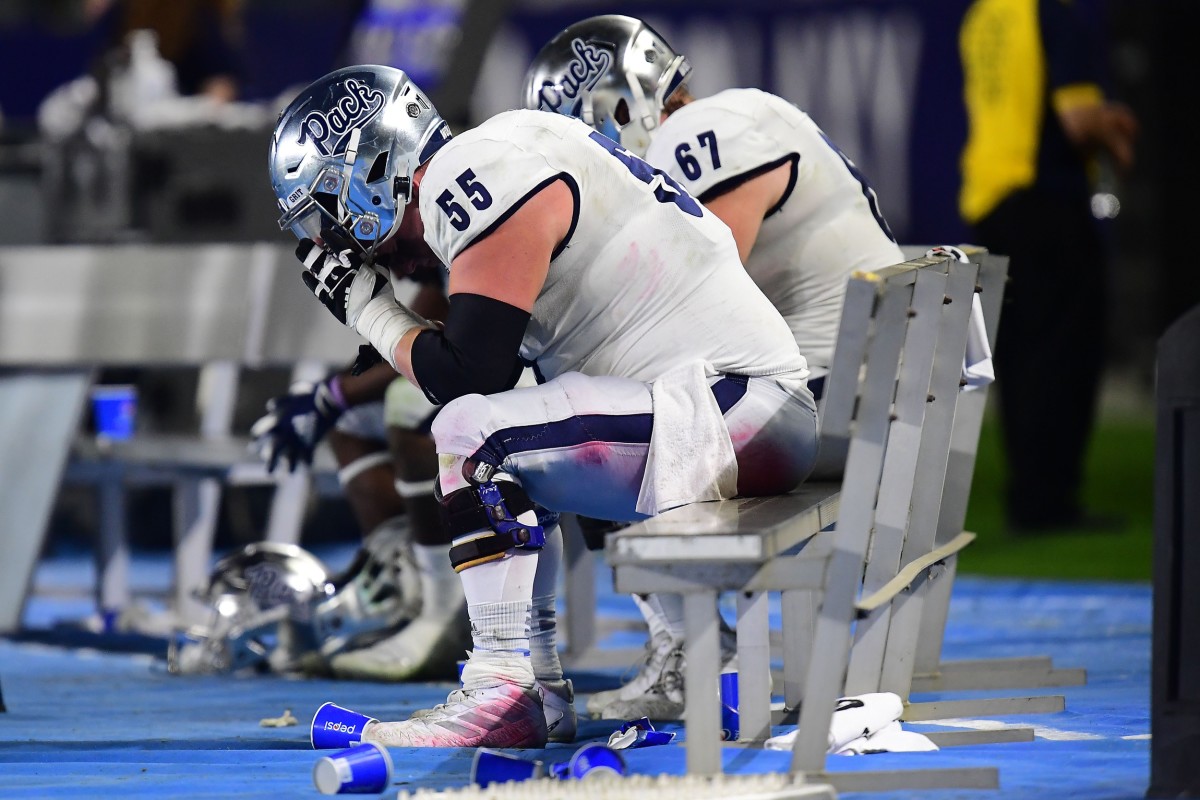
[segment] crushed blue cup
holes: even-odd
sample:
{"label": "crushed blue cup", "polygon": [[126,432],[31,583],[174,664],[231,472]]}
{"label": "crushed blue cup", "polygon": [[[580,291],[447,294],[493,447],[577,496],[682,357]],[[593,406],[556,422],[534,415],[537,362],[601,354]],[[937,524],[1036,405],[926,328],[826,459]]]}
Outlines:
{"label": "crushed blue cup", "polygon": [[473,759],[471,771],[471,782],[481,788],[493,784],[528,780],[543,777],[546,773],[544,761],[524,759],[501,751],[488,748],[477,748]]}
{"label": "crushed blue cup", "polygon": [[626,775],[626,765],[619,753],[604,744],[596,743],[589,743],[575,752],[569,761],[552,764],[550,768],[550,777],[562,780],[579,780],[603,777],[620,777]]}
{"label": "crushed blue cup", "polygon": [[374,718],[337,705],[331,702],[326,702],[315,712],[311,725],[310,740],[314,749],[339,749],[348,748],[360,744],[366,724],[379,721]]}
{"label": "crushed blue cup", "polygon": [[322,794],[378,794],[387,789],[391,782],[393,765],[390,755],[385,747],[373,742],[369,742],[345,749],[319,759],[313,767],[313,780],[316,787]]}
{"label": "crushed blue cup", "polygon": [[614,750],[632,749],[669,744],[676,736],[675,732],[657,731],[647,717],[623,723],[617,731],[610,735],[607,746]]}

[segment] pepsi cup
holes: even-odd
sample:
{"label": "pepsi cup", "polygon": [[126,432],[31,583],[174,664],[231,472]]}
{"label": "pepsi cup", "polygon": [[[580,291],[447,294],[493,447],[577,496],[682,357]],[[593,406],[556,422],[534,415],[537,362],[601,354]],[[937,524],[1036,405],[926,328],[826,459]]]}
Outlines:
{"label": "pepsi cup", "polygon": [[589,743],[575,752],[568,762],[552,765],[551,776],[559,779],[583,779],[624,776],[626,769],[625,762],[619,753],[603,744]]}
{"label": "pepsi cup", "polygon": [[104,440],[114,441],[131,439],[134,433],[137,407],[137,398],[136,387],[129,385],[102,385],[91,388],[91,397],[94,421],[97,437]]}
{"label": "pepsi cup", "polygon": [[527,760],[500,751],[487,748],[478,748],[474,756],[471,772],[471,782],[481,787],[494,783],[498,784],[513,781],[522,781],[543,777],[545,773],[544,762],[536,760]]}
{"label": "pepsi cup", "polygon": [[377,794],[385,790],[391,782],[393,766],[390,755],[384,747],[374,742],[369,742],[340,751],[319,759],[313,768],[313,779],[317,789],[324,794]]}
{"label": "pepsi cup", "polygon": [[338,749],[351,747],[360,743],[366,725],[377,720],[328,701],[318,709],[312,720],[310,740],[314,749]]}
{"label": "pepsi cup", "polygon": [[721,705],[721,716],[722,738],[727,741],[733,741],[739,738],[740,732],[739,714],[738,675],[737,671],[720,674],[719,690]]}

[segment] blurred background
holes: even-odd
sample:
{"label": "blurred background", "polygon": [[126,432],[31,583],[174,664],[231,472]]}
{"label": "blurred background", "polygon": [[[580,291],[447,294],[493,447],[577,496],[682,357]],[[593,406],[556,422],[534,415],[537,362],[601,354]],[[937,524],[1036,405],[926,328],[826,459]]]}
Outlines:
{"label": "blurred background", "polygon": [[[608,3],[563,0],[3,0],[0,10],[0,245],[285,242],[267,179],[265,153],[275,116],[299,88],[333,68],[351,63],[388,63],[410,72],[457,131],[520,103],[519,88],[530,58],[557,30],[598,12],[644,17],[693,62],[692,91],[699,97],[734,86],[756,86],[783,96],[807,111],[875,183],[886,215],[901,244],[962,242],[968,234],[957,212],[958,158],[966,134],[957,33],[969,0],[710,0]],[[994,421],[985,428],[968,525],[982,537],[964,559],[964,571],[1013,575],[1142,579],[1149,578],[1153,465],[1153,377],[1155,342],[1168,325],[1200,299],[1200,272],[1191,267],[1183,235],[1189,228],[1198,170],[1189,123],[1198,70],[1191,39],[1200,19],[1200,5],[1184,0],[1076,0],[1108,47],[1107,94],[1132,106],[1142,125],[1135,170],[1125,178],[1102,174],[1096,206],[1113,244],[1110,360],[1101,420],[1089,461],[1088,505],[1120,515],[1120,530],[1068,532],[1034,541],[1006,536],[999,501],[1003,468]],[[142,395],[141,425],[163,429],[189,424],[196,374],[124,368],[103,378],[136,383]],[[83,491],[64,490],[49,539],[52,548],[86,545],[94,534],[94,511]],[[265,502],[249,489],[224,497],[219,548],[259,538]],[[169,546],[170,502],[149,488],[131,502],[140,547]],[[358,536],[337,497],[322,496],[310,508],[305,542]],[[264,369],[239,396],[238,424],[249,425],[287,374]]]}

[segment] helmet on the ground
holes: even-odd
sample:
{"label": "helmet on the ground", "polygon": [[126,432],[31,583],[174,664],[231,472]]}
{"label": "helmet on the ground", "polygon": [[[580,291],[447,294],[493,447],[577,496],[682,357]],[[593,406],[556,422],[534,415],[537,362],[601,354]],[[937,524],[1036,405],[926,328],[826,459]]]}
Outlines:
{"label": "helmet on the ground", "polygon": [[218,562],[201,597],[211,614],[207,623],[184,631],[171,644],[168,667],[173,672],[185,674],[223,673],[251,668],[281,672],[325,672],[328,659],[343,651],[368,646],[418,615],[421,600],[420,587],[405,529],[385,524],[368,536],[347,569],[340,576],[331,576],[321,561],[297,545],[263,542],[250,544]]}
{"label": "helmet on the ground", "polygon": [[301,633],[311,626],[313,607],[333,592],[324,566],[317,558],[296,545],[261,542],[249,545],[217,562],[201,598],[209,610],[209,622],[183,632],[182,641],[173,641],[168,666],[172,672],[188,674],[237,671],[249,667],[265,668],[282,635],[290,648],[315,649],[315,641],[296,641],[309,638]]}
{"label": "helmet on the ground", "polygon": [[536,56],[526,76],[524,94],[526,107],[554,112],[578,118],[636,154],[644,155],[650,143],[650,132],[658,126],[667,98],[685,81],[692,68],[687,59],[674,51],[661,35],[641,20],[621,15],[602,15],[586,19],[569,26],[549,41]]}
{"label": "helmet on the ground", "polygon": [[400,70],[388,66],[364,65],[337,69],[306,87],[279,116],[270,147],[269,164],[272,185],[282,214],[278,223],[301,239],[322,240],[322,230],[330,229],[358,245],[367,258],[396,231],[412,193],[412,173],[452,137],[449,128],[425,94]]}

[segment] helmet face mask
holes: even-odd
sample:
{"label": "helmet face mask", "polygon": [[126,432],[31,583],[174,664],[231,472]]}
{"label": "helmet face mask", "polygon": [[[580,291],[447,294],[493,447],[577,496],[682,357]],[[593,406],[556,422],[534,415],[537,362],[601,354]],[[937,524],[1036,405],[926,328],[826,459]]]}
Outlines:
{"label": "helmet face mask", "polygon": [[571,25],[548,42],[535,58],[526,76],[524,96],[526,108],[549,111],[575,117],[639,155],[645,155],[653,129],[657,128],[667,99],[688,77],[692,68],[686,58],[675,52],[657,32],[640,20],[618,15],[600,15]]}
{"label": "helmet face mask", "polygon": [[347,67],[328,74],[304,89],[280,115],[270,146],[269,165],[272,184],[281,213],[279,226],[299,237],[321,241],[323,230],[332,229],[344,239],[355,243],[365,258],[372,258],[378,246],[396,232],[412,194],[412,173],[450,139],[450,129],[421,90],[399,69],[374,65]]}

